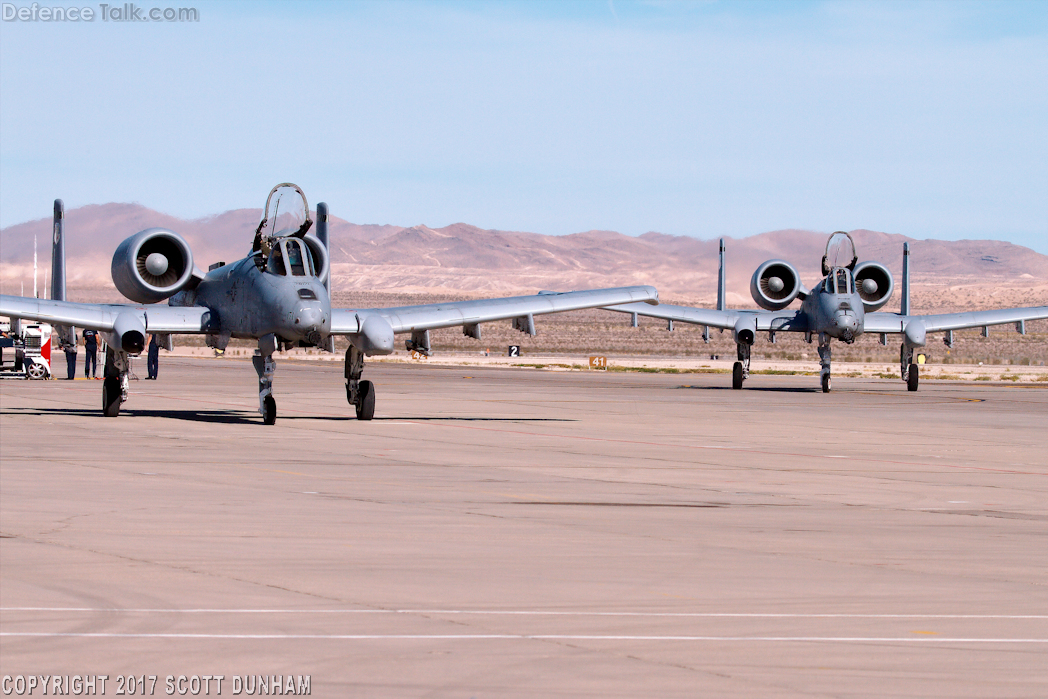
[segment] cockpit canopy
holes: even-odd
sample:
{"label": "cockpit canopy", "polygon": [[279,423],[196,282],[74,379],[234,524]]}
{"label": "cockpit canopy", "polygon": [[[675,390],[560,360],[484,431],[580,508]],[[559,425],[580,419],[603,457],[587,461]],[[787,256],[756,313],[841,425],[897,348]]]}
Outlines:
{"label": "cockpit canopy", "polygon": [[834,267],[827,276],[825,282],[825,292],[833,294],[850,294],[855,292],[854,280],[849,270],[844,267]]}
{"label": "cockpit canopy", "polygon": [[[308,203],[304,194],[298,186],[291,183],[282,183],[272,189],[267,199],[263,217],[256,231],[252,251],[259,269],[282,276],[318,276],[308,242],[305,237],[312,224],[309,214]],[[321,266],[326,269],[326,259]]]}
{"label": "cockpit canopy", "polygon": [[266,271],[281,276],[316,276],[317,274],[311,253],[308,246],[302,241],[291,238],[285,238],[276,243],[272,249],[266,265]]}
{"label": "cockpit canopy", "polygon": [[843,267],[853,271],[857,262],[857,253],[854,243],[849,234],[843,231],[838,231],[831,235],[828,241],[822,263],[822,275],[829,275],[834,268]]}
{"label": "cockpit canopy", "polygon": [[308,203],[304,194],[298,186],[291,183],[282,183],[272,189],[267,199],[265,211],[257,233],[264,237],[304,236],[312,224],[309,214]]}

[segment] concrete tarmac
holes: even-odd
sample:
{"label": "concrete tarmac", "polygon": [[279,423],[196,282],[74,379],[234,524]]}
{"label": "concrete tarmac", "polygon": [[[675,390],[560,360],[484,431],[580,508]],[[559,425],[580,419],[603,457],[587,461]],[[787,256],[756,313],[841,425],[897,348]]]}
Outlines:
{"label": "concrete tarmac", "polygon": [[739,696],[746,697],[1046,697],[1048,683],[1048,387],[930,382],[909,394],[901,381],[835,378],[833,393],[821,394],[816,377],[755,376],[736,392],[725,375],[618,374],[371,364],[364,375],[377,383],[377,414],[371,423],[349,419],[340,365],[277,362],[278,423],[267,428],[257,413],[256,377],[248,361],[162,357],[159,381],[136,381],[119,419],[101,417],[101,381],[0,382],[0,661],[2,675],[108,675],[106,695],[116,695],[116,676],[147,676],[146,694],[166,695],[166,677],[223,676],[221,696],[234,695],[234,677],[256,676],[309,676],[311,695],[327,697]]}

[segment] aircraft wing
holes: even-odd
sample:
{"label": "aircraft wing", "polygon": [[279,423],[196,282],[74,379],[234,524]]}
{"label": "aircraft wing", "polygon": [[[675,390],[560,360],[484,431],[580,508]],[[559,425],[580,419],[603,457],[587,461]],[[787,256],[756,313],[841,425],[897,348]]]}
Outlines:
{"label": "aircraft wing", "polygon": [[636,313],[643,316],[694,324],[723,329],[733,329],[740,318],[753,318],[758,331],[770,330],[803,332],[807,330],[807,317],[798,311],[782,311],[776,312],[741,310],[719,310],[664,304],[653,307],[638,303],[605,307],[605,310],[627,313]]}
{"label": "aircraft wing", "polygon": [[118,315],[130,313],[140,318],[148,333],[181,333],[185,334],[204,333],[210,317],[210,310],[201,306],[177,307],[162,305],[132,305],[79,303],[0,295],[0,316],[7,316],[59,325],[73,326],[111,332]]}
{"label": "aircraft wing", "polygon": [[634,302],[646,308],[651,308],[650,304],[657,304],[658,295],[656,289],[650,286],[634,286],[628,287],[555,293],[545,292],[536,295],[399,307],[356,310],[350,309],[332,309],[331,334],[341,335],[358,333],[365,317],[375,315],[386,318],[395,333],[468,325],[533,315],[538,315]]}
{"label": "aircraft wing", "polygon": [[920,321],[924,326],[926,332],[934,332],[974,328],[1048,318],[1048,306],[1016,308],[946,314],[904,316],[892,313],[870,313],[865,315],[864,333],[904,333],[907,324],[913,321]]}
{"label": "aircraft wing", "polygon": [[639,303],[632,303],[605,307],[605,310],[627,313],[636,313],[643,316],[688,323],[704,325],[716,328],[729,329],[733,328],[740,315],[738,311],[721,311],[710,309],[664,304],[653,307]]}

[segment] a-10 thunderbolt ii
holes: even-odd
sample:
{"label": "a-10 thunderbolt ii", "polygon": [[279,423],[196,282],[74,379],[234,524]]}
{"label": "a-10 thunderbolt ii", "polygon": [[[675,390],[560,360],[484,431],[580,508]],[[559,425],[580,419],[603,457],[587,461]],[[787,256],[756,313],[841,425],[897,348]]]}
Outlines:
{"label": "a-10 thunderbolt ii", "polygon": [[115,417],[128,396],[129,358],[143,351],[147,333],[157,333],[170,350],[172,334],[204,334],[209,346],[224,350],[231,338],[257,339],[258,347],[252,362],[259,378],[259,410],[266,424],[274,424],[277,413],[272,390],[275,367],[274,352],[289,347],[316,347],[334,351],[334,335],[348,336],[350,343],[345,356],[345,392],[359,419],[370,420],[375,412],[374,384],[361,379],[365,356],[391,354],[396,333],[410,333],[406,349],[430,353],[430,329],[461,326],[465,335],[481,339],[480,323],[510,319],[520,331],[535,335],[534,315],[627,303],[657,304],[657,292],[651,285],[388,308],[360,309],[332,309],[329,292],[330,260],[327,247],[327,206],[318,204],[316,235],[307,234],[312,225],[305,195],[299,187],[286,182],[271,189],[249,256],[233,263],[214,263],[206,274],[195,266],[190,246],[176,232],[150,227],[122,241],[112,258],[111,273],[118,291],[138,305],[77,303],[65,301],[64,233],[61,200],[55,202],[52,300],[2,295],[0,299],[0,316],[51,322],[68,341],[74,327],[97,329],[107,342],[102,399],[103,415]]}
{"label": "a-10 thunderbolt ii", "polygon": [[[910,392],[918,389],[919,369],[914,360],[914,349],[925,346],[928,333],[943,332],[945,346],[952,347],[954,330],[982,327],[985,337],[989,326],[1014,323],[1018,332],[1025,334],[1025,321],[1048,318],[1048,306],[930,315],[910,315],[909,244],[904,244],[900,313],[876,312],[891,299],[894,288],[893,276],[885,265],[871,261],[859,263],[853,239],[846,232],[836,232],[830,236],[822,262],[823,279],[810,291],[801,284],[798,272],[790,263],[778,259],[766,261],[757,268],[751,279],[750,290],[754,300],[763,310],[728,310],[725,303],[724,240],[720,240],[720,261],[717,310],[661,304],[655,309],[636,303],[614,306],[610,310],[705,326],[704,339],[709,342],[709,327],[732,331],[737,347],[737,360],[733,365],[732,388],[740,390],[749,373],[751,348],[759,332],[768,332],[773,343],[777,332],[803,332],[809,343],[817,339],[821,367],[820,376],[822,391],[829,392],[831,387],[831,342],[834,338],[851,345],[861,334],[879,333],[882,346],[887,344],[888,334],[901,334],[900,373]],[[799,310],[787,310],[796,298],[802,301]]]}

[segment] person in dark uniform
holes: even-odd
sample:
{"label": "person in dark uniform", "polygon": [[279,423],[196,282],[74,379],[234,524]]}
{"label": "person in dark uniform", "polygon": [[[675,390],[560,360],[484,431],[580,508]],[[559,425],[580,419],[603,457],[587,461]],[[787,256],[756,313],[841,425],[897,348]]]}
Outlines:
{"label": "person in dark uniform", "polygon": [[97,378],[97,363],[98,335],[97,331],[90,329],[84,329],[83,334],[84,344],[86,352],[85,363],[85,377]]}
{"label": "person in dark uniform", "polygon": [[156,380],[158,372],[158,365],[159,347],[157,341],[157,335],[152,333],[148,349],[147,362],[148,380]]}
{"label": "person in dark uniform", "polygon": [[63,339],[61,342],[63,351],[65,352],[67,361],[67,380],[75,380],[76,364],[78,348],[75,335],[75,329],[73,329],[73,341],[69,342]]}

